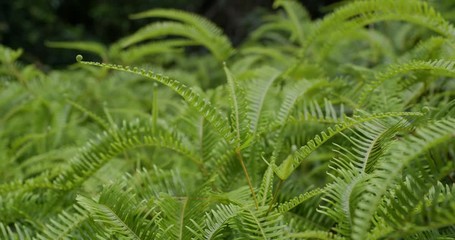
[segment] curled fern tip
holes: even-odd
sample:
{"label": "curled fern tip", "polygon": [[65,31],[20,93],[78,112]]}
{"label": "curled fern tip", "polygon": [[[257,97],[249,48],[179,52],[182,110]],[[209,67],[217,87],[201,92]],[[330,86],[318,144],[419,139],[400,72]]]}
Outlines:
{"label": "curled fern tip", "polygon": [[83,56],[79,54],[76,56],[76,61],[79,62],[83,60]]}

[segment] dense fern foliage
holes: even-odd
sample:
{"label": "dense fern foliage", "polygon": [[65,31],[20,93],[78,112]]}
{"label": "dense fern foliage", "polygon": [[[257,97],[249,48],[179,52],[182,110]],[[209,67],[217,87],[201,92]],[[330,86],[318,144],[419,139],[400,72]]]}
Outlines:
{"label": "dense fern foliage", "polygon": [[376,0],[347,2],[322,19],[312,21],[304,8],[294,0],[275,0],[276,12],[264,17],[263,24],[251,33],[246,41],[235,47],[217,26],[202,17],[172,9],[155,9],[132,15],[132,20],[150,18],[150,24],[109,46],[93,42],[51,42],[48,46],[76,49],[98,55],[103,62],[89,61],[78,55],[76,63],[66,69],[44,73],[34,66],[19,63],[22,51],[1,46],[0,52],[0,239],[368,239],[455,239],[455,29],[446,13],[440,14],[429,2],[414,0]]}

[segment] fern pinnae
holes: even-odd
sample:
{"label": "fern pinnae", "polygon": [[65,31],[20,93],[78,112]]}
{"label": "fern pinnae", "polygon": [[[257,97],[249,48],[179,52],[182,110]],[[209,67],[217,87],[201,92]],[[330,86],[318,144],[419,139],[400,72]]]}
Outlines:
{"label": "fern pinnae", "polygon": [[160,22],[152,23],[140,29],[135,33],[118,41],[117,44],[124,49],[133,45],[147,40],[170,35],[176,35],[190,39],[209,49],[212,54],[220,61],[227,59],[234,51],[227,39],[214,35],[207,35],[201,32],[197,27],[179,22],[165,21],[167,22]]}
{"label": "fern pinnae", "polygon": [[373,92],[373,91],[385,81],[392,78],[397,75],[406,73],[411,71],[422,70],[426,70],[433,74],[437,75],[450,76],[455,76],[455,61],[449,60],[444,60],[441,59],[437,60],[429,60],[427,61],[417,60],[402,64],[397,64],[390,66],[388,70],[382,73],[378,74],[375,80],[366,86],[364,90],[362,91],[358,101],[359,106],[363,105],[367,99]]}
{"label": "fern pinnae", "polygon": [[153,234],[154,228],[149,224],[154,222],[148,219],[150,212],[142,213],[136,213],[139,207],[135,201],[134,195],[129,192],[123,192],[119,186],[115,186],[113,185],[104,190],[101,195],[99,200],[95,201],[89,198],[79,195],[76,199],[80,205],[84,207],[94,219],[102,224],[115,233],[128,239],[149,239]]}
{"label": "fern pinnae", "polygon": [[71,212],[63,210],[55,219],[51,220],[41,232],[38,236],[38,239],[43,240],[49,239],[58,240],[68,239],[71,235],[70,234],[82,224],[88,220],[89,216],[85,209],[77,205],[72,206],[73,211]]}
{"label": "fern pinnae", "polygon": [[289,200],[285,202],[279,204],[277,208],[280,213],[283,213],[288,212],[300,204],[318,195],[322,194],[327,191],[327,187],[322,187],[324,188],[317,188],[304,193]]}
{"label": "fern pinnae", "polygon": [[246,109],[244,96],[243,89],[237,84],[233,75],[227,67],[225,64],[224,68],[227,78],[231,104],[233,122],[234,126],[233,127],[237,137],[235,144],[235,153],[241,165],[252,194],[253,199],[257,209],[258,203],[255,192],[252,185],[248,171],[244,162],[243,157],[241,150],[243,145],[253,138],[251,135],[250,130],[245,122],[246,116]]}
{"label": "fern pinnae", "polygon": [[[354,239],[364,239],[369,231],[374,213],[377,209],[380,202],[390,185],[394,183],[404,167],[417,157],[429,149],[439,144],[453,139],[455,135],[455,119],[448,118],[441,121],[430,124],[424,128],[417,129],[416,136],[411,135],[401,142],[395,142],[390,151],[390,159],[382,162],[375,174],[376,181],[373,180],[366,190],[372,194],[364,194],[362,200],[354,213],[354,218],[351,237]],[[401,161],[396,161],[396,159],[401,159]]]}
{"label": "fern pinnae", "polygon": [[309,17],[309,13],[303,8],[301,4],[296,1],[292,0],[276,0],[274,3],[274,7],[276,8],[280,6],[284,8],[289,18],[292,25],[293,34],[295,34],[298,42],[300,43],[298,44],[303,44],[305,40],[303,31],[301,23],[302,19],[303,18],[308,19]]}
{"label": "fern pinnae", "polygon": [[387,113],[374,114],[369,116],[362,117],[356,116],[358,117],[350,118],[346,117],[344,121],[340,123],[335,125],[334,128],[330,127],[325,131],[321,132],[321,134],[317,135],[305,145],[290,155],[282,162],[280,166],[275,166],[274,171],[282,180],[286,180],[304,159],[318,148],[329,139],[345,130],[355,126],[356,125],[365,122],[372,121],[376,119],[385,118],[405,116],[421,116],[424,114],[417,112],[391,112]]}
{"label": "fern pinnae", "polygon": [[163,84],[167,86],[185,99],[186,102],[200,112],[207,120],[207,121],[211,123],[215,130],[217,130],[221,136],[223,136],[228,143],[233,144],[236,142],[236,138],[229,128],[229,125],[227,121],[209,101],[201,97],[194,91],[190,88],[174,79],[170,79],[169,77],[158,74],[151,71],[146,71],[142,69],[135,68],[131,69],[129,66],[125,66],[82,61],[82,56],[78,55],[77,61],[83,64],[96,66],[121,71],[128,72],[148,78]]}
{"label": "fern pinnae", "polygon": [[0,222],[0,237],[2,237],[2,239],[8,239],[29,240],[33,240],[34,238],[31,229],[24,225],[16,223],[13,225],[5,225],[4,223]]}
{"label": "fern pinnae", "polygon": [[430,6],[427,2],[421,1],[405,0],[401,1],[389,0],[374,0],[370,1],[357,1],[340,8],[336,11],[326,17],[318,24],[316,28],[307,39],[305,46],[303,50],[304,52],[316,39],[324,37],[334,29],[340,29],[340,24],[352,27],[363,26],[374,22],[386,20],[402,20],[424,26],[446,37],[451,38],[455,38],[455,28]]}
{"label": "fern pinnae", "polygon": [[218,35],[222,35],[223,31],[217,26],[207,19],[195,14],[190,13],[183,11],[175,9],[162,9],[157,8],[150,10],[130,15],[130,18],[134,19],[151,18],[149,17],[158,18],[165,18],[175,20],[177,20],[196,27],[198,29],[208,35],[213,34]]}
{"label": "fern pinnae", "polygon": [[67,103],[68,102],[74,107],[80,111],[86,114],[96,122],[105,130],[109,130],[112,122],[107,122],[103,119],[97,115],[81,105],[69,99],[67,99]]}
{"label": "fern pinnae", "polygon": [[152,133],[150,126],[144,126],[132,124],[128,125],[106,132],[101,136],[96,139],[89,142],[79,155],[72,159],[68,167],[52,180],[53,186],[65,189],[70,189],[81,184],[102,166],[113,157],[122,152],[128,149],[146,146],[151,146],[167,148],[175,151],[186,156],[197,164],[203,170],[202,162],[197,155],[183,145],[180,141],[169,134],[164,132],[160,133]]}
{"label": "fern pinnae", "polygon": [[270,67],[264,67],[257,70],[257,79],[252,81],[252,85],[248,90],[246,95],[249,102],[249,107],[248,116],[251,123],[251,127],[253,134],[258,132],[260,126],[261,114],[265,104],[267,94],[273,83],[277,80],[281,73],[274,68]]}

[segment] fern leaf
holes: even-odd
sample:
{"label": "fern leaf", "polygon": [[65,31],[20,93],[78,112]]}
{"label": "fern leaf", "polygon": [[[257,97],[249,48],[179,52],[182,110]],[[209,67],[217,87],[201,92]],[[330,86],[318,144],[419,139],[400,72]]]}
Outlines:
{"label": "fern leaf", "polygon": [[374,178],[367,187],[366,190],[369,194],[363,194],[362,201],[358,204],[358,208],[354,212],[354,216],[352,230],[352,239],[364,239],[370,229],[372,217],[376,211],[381,200],[387,190],[396,180],[405,166],[406,166],[417,157],[431,148],[446,141],[451,141],[455,135],[455,119],[446,119],[428,125],[424,128],[420,128],[416,130],[416,136],[410,135],[403,141],[396,142],[391,146],[390,155],[386,161],[382,161]]}
{"label": "fern leaf", "polygon": [[278,207],[278,211],[282,213],[287,212],[294,208],[298,205],[310,199],[327,191],[327,189],[325,188],[317,188],[300,195],[280,204]]}
{"label": "fern leaf", "polygon": [[151,146],[168,148],[184,155],[195,161],[198,165],[202,163],[197,154],[186,148],[181,141],[169,134],[164,132],[158,133],[152,133],[151,127],[146,125],[125,124],[122,128],[116,129],[106,132],[95,140],[90,142],[80,154],[74,158],[69,166],[53,180],[53,185],[65,188],[71,188],[80,184],[89,177],[113,157],[125,150],[141,146]]}
{"label": "fern leaf", "polygon": [[224,66],[225,73],[227,77],[228,86],[230,95],[230,102],[232,113],[233,128],[236,135],[236,144],[238,148],[249,134],[248,126],[245,125],[246,115],[245,95],[243,90],[236,81],[233,75],[227,67],[228,66]]}
{"label": "fern leaf", "polygon": [[249,102],[249,107],[248,116],[251,123],[251,128],[253,133],[256,133],[259,129],[262,111],[264,108],[265,103],[267,94],[269,90],[277,79],[281,73],[277,70],[273,68],[269,67],[258,68],[256,75],[259,75],[251,82],[251,86],[246,93],[247,98]]}
{"label": "fern leaf", "polygon": [[337,10],[323,19],[307,39],[306,46],[307,47],[318,38],[327,38],[327,34],[329,34],[336,29],[343,29],[359,27],[379,21],[390,20],[399,20],[411,22],[428,28],[440,34],[449,38],[455,37],[455,28],[448,22],[426,2],[422,1],[404,0],[397,1],[393,0],[373,0],[369,1],[356,1],[337,9]]}
{"label": "fern leaf", "polygon": [[383,73],[378,74],[378,75],[374,81],[367,85],[360,95],[358,102],[359,106],[365,103],[368,97],[372,95],[374,90],[385,81],[390,79],[397,75],[407,73],[411,71],[422,70],[426,70],[435,75],[451,76],[451,77],[455,76],[455,61],[445,60],[431,60],[427,61],[414,61],[407,63],[401,64],[397,64],[390,66],[388,70]]}
{"label": "fern leaf", "polygon": [[282,215],[276,211],[268,212],[268,206],[263,206],[256,210],[244,208],[240,215],[240,219],[237,220],[243,236],[239,239],[288,239],[287,232],[284,225],[281,223],[282,219]]}
{"label": "fern leaf", "polygon": [[200,229],[196,238],[197,239],[204,239],[206,240],[219,239],[223,237],[223,231],[229,223],[233,221],[233,220],[239,213],[240,208],[234,205],[230,204],[228,205],[217,205],[215,209],[211,210],[208,214],[207,212],[206,215],[205,228],[199,227]]}
{"label": "fern leaf", "polygon": [[60,240],[64,239],[77,238],[83,236],[86,238],[100,238],[107,237],[103,233],[101,226],[94,222],[89,216],[88,212],[77,204],[72,207],[72,211],[63,211],[56,217],[50,220],[50,222],[46,225],[37,238],[41,240]]}
{"label": "fern leaf", "polygon": [[130,67],[126,66],[107,64],[92,62],[78,61],[84,64],[102,67],[119,71],[128,72],[148,78],[161,83],[167,86],[174,91],[184,98],[189,105],[193,107],[202,114],[207,121],[211,123],[215,130],[219,132],[219,134],[225,138],[228,143],[234,144],[236,140],[235,134],[230,131],[229,125],[226,119],[222,117],[220,113],[211,104],[208,100],[203,99],[195,92],[190,88],[183,84],[177,81],[166,76],[161,75],[150,71],[140,70],[136,68],[132,70]]}
{"label": "fern leaf", "polygon": [[207,35],[213,34],[218,35],[222,35],[223,31],[217,26],[213,23],[207,19],[198,15],[179,10],[175,9],[154,9],[134,14],[130,16],[132,19],[153,18],[165,18],[180,21],[193,26],[199,30]]}
{"label": "fern leaf", "polygon": [[112,231],[116,235],[121,236],[127,239],[151,239],[156,233],[154,227],[154,219],[150,220],[151,214],[151,210],[145,211],[140,209],[140,205],[137,205],[134,196],[129,192],[124,192],[117,186],[113,185],[103,191],[98,201],[79,195],[76,199],[80,205],[85,208],[93,219],[107,227],[106,231]]}
{"label": "fern leaf", "polygon": [[278,0],[274,2],[274,6],[275,8],[279,7],[283,7],[285,10],[292,24],[293,35],[294,33],[295,37],[300,44],[303,44],[304,40],[304,36],[303,29],[301,23],[304,19],[309,19],[309,15],[308,13],[299,2],[292,0]]}
{"label": "fern leaf", "polygon": [[370,116],[363,117],[345,118],[345,121],[339,124],[335,125],[334,130],[331,126],[325,131],[315,137],[307,143],[307,144],[288,156],[280,166],[276,166],[274,170],[277,175],[283,180],[287,179],[291,174],[305,158],[313,152],[328,140],[339,133],[356,125],[364,122],[371,121],[376,119],[393,117],[406,116],[420,116],[423,114],[416,112],[392,112],[386,113],[374,114]]}
{"label": "fern leaf", "polygon": [[232,54],[233,50],[230,43],[227,38],[214,35],[206,35],[197,28],[191,25],[175,22],[159,22],[150,24],[140,29],[135,33],[127,37],[120,40],[117,44],[123,48],[129,47],[140,42],[147,40],[159,38],[171,35],[184,37],[192,40],[209,49],[212,54],[220,61],[227,59]]}
{"label": "fern leaf", "polygon": [[32,230],[25,226],[20,224],[16,223],[13,225],[9,226],[4,224],[5,223],[0,222],[0,235],[1,239],[16,240],[30,240],[34,239],[32,234]]}

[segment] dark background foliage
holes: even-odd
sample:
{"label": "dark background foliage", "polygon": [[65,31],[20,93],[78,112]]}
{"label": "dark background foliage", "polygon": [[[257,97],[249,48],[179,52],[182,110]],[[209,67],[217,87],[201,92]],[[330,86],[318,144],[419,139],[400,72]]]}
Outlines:
{"label": "dark background foliage", "polygon": [[[61,67],[74,62],[74,52],[48,48],[45,44],[46,41],[95,41],[108,44],[133,32],[151,20],[129,20],[127,15],[154,8],[176,8],[197,13],[210,19],[223,28],[234,44],[241,42],[250,30],[261,24],[261,16],[272,10],[272,0],[178,0],[171,1],[155,0],[102,0],[98,1],[52,0],[0,0],[0,43],[14,49],[19,48],[24,48],[23,60],[34,63],[44,69],[47,64],[53,67]],[[324,7],[338,1],[334,0],[301,0],[314,19],[324,14]]]}

